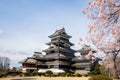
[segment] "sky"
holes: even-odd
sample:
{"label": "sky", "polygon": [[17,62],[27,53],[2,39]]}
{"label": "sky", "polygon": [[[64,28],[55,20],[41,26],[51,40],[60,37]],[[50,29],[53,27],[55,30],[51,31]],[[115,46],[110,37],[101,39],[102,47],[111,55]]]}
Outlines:
{"label": "sky", "polygon": [[66,31],[66,33],[72,36],[73,37],[69,40],[76,45],[71,48],[76,50],[80,49],[79,40],[80,37],[84,37],[87,35],[88,27],[89,22],[86,17],[82,12],[83,9],[87,6],[88,0],[0,0],[0,56],[9,57],[11,63],[10,63],[12,68],[13,66],[18,67],[22,66],[18,62],[34,54],[34,51],[39,51],[43,53],[42,50],[46,49],[48,47],[45,43],[49,42],[51,40],[47,37],[50,35],[54,33],[55,31],[64,27]]}

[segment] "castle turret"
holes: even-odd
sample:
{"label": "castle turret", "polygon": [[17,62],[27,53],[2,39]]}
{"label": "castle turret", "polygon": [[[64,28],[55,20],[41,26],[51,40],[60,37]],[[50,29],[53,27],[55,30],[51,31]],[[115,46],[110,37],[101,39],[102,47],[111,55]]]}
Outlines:
{"label": "castle turret", "polygon": [[97,52],[91,48],[91,47],[87,45],[83,45],[81,49],[77,50],[77,52],[78,52],[82,55],[77,57],[76,57],[72,59],[72,60],[74,64],[72,65],[75,69],[75,73],[85,74],[92,70],[94,66],[94,63],[96,60],[93,54],[95,52]]}

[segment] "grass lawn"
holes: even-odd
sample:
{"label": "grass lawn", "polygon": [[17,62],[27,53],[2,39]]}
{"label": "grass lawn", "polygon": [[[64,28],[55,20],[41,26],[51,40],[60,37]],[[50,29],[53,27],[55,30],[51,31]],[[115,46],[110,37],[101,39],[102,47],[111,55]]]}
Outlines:
{"label": "grass lawn", "polygon": [[12,78],[0,78],[0,80],[88,80],[90,78],[88,77],[16,77]]}

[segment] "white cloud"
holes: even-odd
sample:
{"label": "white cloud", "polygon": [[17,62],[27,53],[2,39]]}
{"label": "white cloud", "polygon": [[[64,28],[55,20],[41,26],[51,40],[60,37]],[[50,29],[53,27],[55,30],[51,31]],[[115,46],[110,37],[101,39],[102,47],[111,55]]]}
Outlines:
{"label": "white cloud", "polygon": [[10,50],[6,50],[0,49],[0,56],[4,57],[8,57],[10,59],[10,63],[12,67],[15,66],[19,65],[19,63],[18,62],[28,57],[29,56],[33,56],[31,54],[33,53],[29,51],[18,51]]}
{"label": "white cloud", "polygon": [[[40,52],[48,47],[49,46],[45,45],[45,42],[48,42],[43,39],[42,40],[38,38],[33,37],[31,36],[32,37],[26,36],[28,37],[24,36],[26,37],[22,36],[23,37],[19,36],[15,37],[17,36],[12,37],[14,36],[10,37],[12,36],[10,35],[6,37],[4,36],[2,37],[0,43],[0,56],[9,57],[9,58],[11,61],[11,66],[20,66],[20,64],[18,62],[28,57],[33,55],[34,53],[34,51],[38,51]],[[2,34],[2,29],[1,32]]]}

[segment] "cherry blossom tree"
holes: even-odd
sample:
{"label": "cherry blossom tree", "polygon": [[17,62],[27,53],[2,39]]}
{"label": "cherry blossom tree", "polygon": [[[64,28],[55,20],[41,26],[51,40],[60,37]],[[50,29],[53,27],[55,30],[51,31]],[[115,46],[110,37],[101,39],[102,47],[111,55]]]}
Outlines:
{"label": "cherry blossom tree", "polygon": [[89,3],[89,4],[83,11],[83,13],[88,17],[86,18],[90,19],[92,24],[89,25],[88,37],[87,37],[89,41],[90,41],[95,45],[98,50],[102,51],[107,54],[112,53],[113,57],[112,59],[114,64],[113,69],[113,78],[118,78],[118,76],[116,72],[117,72],[116,59],[120,53],[120,0],[90,0]]}

